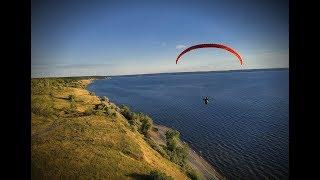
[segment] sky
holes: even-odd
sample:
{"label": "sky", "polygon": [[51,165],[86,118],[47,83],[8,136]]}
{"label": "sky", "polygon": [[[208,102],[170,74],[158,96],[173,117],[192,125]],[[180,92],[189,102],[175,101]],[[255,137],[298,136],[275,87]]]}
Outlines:
{"label": "sky", "polygon": [[[148,1],[120,0],[115,1],[109,0],[67,0],[61,1],[31,0],[31,77],[113,75],[143,74],[169,72],[213,71],[246,69],[289,68],[289,28],[288,1],[277,0],[200,0],[196,1],[190,0],[180,1],[152,0]],[[221,43],[232,47],[240,53],[244,62],[242,66],[233,55],[221,49],[208,48],[189,52],[182,57],[179,63],[175,64],[176,56],[187,47],[201,43]]]}

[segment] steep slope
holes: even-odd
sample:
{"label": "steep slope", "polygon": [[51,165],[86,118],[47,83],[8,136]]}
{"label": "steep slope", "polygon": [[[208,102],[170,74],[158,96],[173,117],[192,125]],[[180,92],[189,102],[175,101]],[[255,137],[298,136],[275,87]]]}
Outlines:
{"label": "steep slope", "polygon": [[[148,144],[140,133],[132,129],[125,118],[119,112],[119,108],[107,101],[103,101],[99,98],[85,89],[90,80],[66,78],[47,78],[43,79],[32,79],[31,130],[31,161],[32,179],[56,179],[60,178],[101,179],[136,179],[147,178],[152,170],[158,170],[175,179],[189,179],[180,169],[179,166],[171,162],[167,159],[163,157]],[[102,111],[100,107],[104,107]]]}

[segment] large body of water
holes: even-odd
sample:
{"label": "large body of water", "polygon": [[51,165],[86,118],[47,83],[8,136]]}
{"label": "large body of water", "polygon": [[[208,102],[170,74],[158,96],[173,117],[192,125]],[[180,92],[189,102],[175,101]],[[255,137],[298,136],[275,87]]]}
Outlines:
{"label": "large body of water", "polygon": [[[183,140],[199,153],[228,179],[288,179],[289,169],[289,75],[288,69],[278,70],[241,71],[227,72],[185,73],[127,76],[117,76],[109,80],[97,80],[87,88],[100,96],[106,96],[116,104],[126,104],[134,111],[139,111],[151,116],[155,123],[165,125],[180,131]],[[211,100],[207,106],[202,100],[203,96],[209,96]]]}

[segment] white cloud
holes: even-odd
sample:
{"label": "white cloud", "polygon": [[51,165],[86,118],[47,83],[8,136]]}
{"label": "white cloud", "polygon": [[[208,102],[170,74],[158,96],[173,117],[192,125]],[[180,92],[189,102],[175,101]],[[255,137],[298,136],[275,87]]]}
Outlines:
{"label": "white cloud", "polygon": [[182,49],[187,47],[184,45],[178,45],[177,44],[176,49]]}

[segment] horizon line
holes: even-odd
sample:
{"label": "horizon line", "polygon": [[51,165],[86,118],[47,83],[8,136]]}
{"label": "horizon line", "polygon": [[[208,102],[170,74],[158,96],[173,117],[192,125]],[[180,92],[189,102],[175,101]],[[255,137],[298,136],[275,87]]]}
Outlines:
{"label": "horizon line", "polygon": [[53,76],[35,77],[31,77],[31,79],[44,78],[68,78],[85,77],[109,77],[126,76],[131,76],[146,75],[150,75],[167,74],[175,74],[192,73],[202,73],[219,72],[228,72],[233,71],[231,72],[240,71],[251,71],[268,70],[276,70],[285,69],[289,69],[289,67],[281,67],[279,68],[267,68],[247,69],[243,69],[225,70],[220,70],[214,71],[216,70],[210,71],[190,71],[172,72],[168,72],[150,73],[134,74],[130,74],[112,75],[88,75],[70,76]]}

